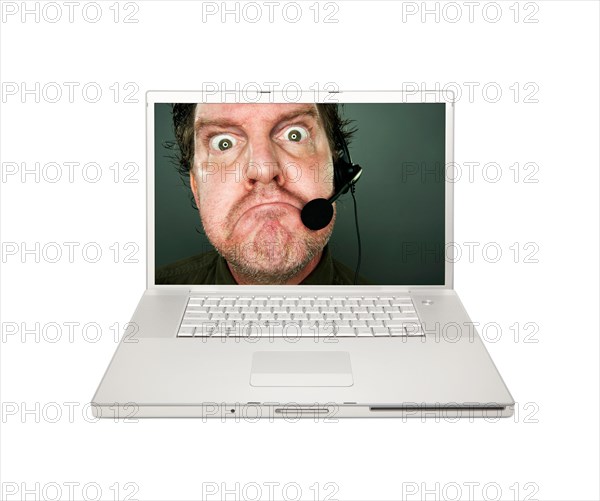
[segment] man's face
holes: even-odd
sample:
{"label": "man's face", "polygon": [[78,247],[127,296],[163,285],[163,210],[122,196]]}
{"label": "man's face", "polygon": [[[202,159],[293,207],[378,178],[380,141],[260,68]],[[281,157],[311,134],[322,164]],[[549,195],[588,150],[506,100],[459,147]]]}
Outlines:
{"label": "man's face", "polygon": [[272,284],[283,283],[305,268],[321,251],[329,239],[335,222],[335,203],[333,221],[322,230],[312,231],[304,226],[300,217],[301,208],[313,198],[329,198],[333,193],[333,157],[315,104],[198,104],[195,113],[195,152],[193,169],[190,175],[192,188],[205,232],[209,240],[234,270],[253,278],[254,283]]}

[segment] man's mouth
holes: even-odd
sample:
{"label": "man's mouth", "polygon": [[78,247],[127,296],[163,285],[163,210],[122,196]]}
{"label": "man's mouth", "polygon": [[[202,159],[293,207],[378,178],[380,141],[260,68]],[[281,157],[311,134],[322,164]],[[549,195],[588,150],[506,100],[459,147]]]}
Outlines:
{"label": "man's mouth", "polygon": [[250,230],[250,225],[256,225],[256,222],[253,222],[253,217],[260,218],[262,220],[269,219],[276,219],[278,220],[287,213],[294,211],[299,214],[300,209],[288,202],[276,201],[270,201],[253,205],[242,212],[238,218],[236,225],[243,222],[243,226],[245,230]]}
{"label": "man's mouth", "polygon": [[258,214],[263,211],[278,211],[282,214],[285,209],[285,212],[294,211],[299,213],[301,209],[297,207],[297,203],[291,200],[278,200],[263,201],[258,203],[246,209],[241,213],[240,218],[246,215],[250,215],[256,212]]}
{"label": "man's mouth", "polygon": [[284,207],[290,209],[296,209],[297,211],[297,208],[291,204],[286,202],[280,202],[277,201],[273,202],[268,202],[259,204],[254,206],[247,210],[251,210],[259,208],[278,207]]}

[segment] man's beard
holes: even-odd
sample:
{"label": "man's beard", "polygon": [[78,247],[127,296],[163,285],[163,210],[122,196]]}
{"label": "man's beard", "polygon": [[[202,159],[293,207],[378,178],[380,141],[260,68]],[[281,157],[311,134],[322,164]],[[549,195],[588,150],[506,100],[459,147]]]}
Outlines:
{"label": "man's beard", "polygon": [[[243,276],[245,280],[253,284],[262,285],[271,285],[284,284],[297,275],[320,253],[329,240],[333,230],[336,214],[326,231],[313,232],[307,229],[297,236],[292,234],[290,239],[290,230],[278,225],[275,230],[270,229],[256,233],[252,242],[238,242],[229,238],[225,238],[223,244],[217,246],[205,228],[205,232],[218,253],[225,259],[236,274]],[[264,214],[261,223],[277,218],[280,213],[277,208],[272,211]],[[262,234],[269,232],[268,236]]]}

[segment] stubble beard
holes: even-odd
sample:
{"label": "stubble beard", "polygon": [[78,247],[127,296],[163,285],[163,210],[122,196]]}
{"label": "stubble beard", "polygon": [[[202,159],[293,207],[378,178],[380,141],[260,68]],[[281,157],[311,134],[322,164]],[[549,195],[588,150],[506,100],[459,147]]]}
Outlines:
{"label": "stubble beard", "polygon": [[249,282],[258,285],[271,285],[284,284],[300,273],[322,250],[329,240],[333,230],[336,213],[325,231],[314,232],[308,229],[303,230],[300,235],[294,235],[286,228],[273,222],[281,216],[283,210],[279,208],[273,208],[263,213],[261,219],[262,229],[255,233],[253,241],[241,241],[237,238],[232,237],[233,230],[229,220],[224,221],[220,226],[222,238],[208,231],[202,220],[204,231],[213,246],[235,272]]}

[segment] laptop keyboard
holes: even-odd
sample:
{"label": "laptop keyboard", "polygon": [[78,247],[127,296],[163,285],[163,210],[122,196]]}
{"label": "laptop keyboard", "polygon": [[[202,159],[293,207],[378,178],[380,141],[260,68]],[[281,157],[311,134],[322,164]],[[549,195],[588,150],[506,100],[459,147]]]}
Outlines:
{"label": "laptop keyboard", "polygon": [[193,296],[189,299],[177,337],[240,337],[255,338],[263,336],[296,338],[303,337],[351,337],[424,336],[421,325],[410,297],[394,296],[266,296]]}

